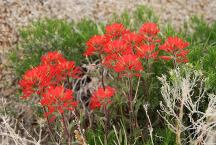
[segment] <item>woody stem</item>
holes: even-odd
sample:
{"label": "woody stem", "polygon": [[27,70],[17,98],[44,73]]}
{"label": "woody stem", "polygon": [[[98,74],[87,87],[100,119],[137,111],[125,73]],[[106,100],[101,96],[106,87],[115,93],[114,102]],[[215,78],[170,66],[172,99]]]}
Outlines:
{"label": "woody stem", "polygon": [[108,131],[108,111],[106,106],[104,106],[105,120],[105,145],[107,145],[108,141],[107,143],[108,139],[107,137]]}
{"label": "woody stem", "polygon": [[104,76],[103,73],[104,73],[104,69],[102,67],[102,75],[101,73],[102,77],[101,75],[102,86],[105,91],[105,89]]}
{"label": "woody stem", "polygon": [[[49,119],[47,115],[46,115],[45,114],[46,118],[48,125],[48,127],[51,137],[53,141],[57,142],[54,136],[53,132]],[[46,113],[46,109],[43,105],[43,110],[44,114]]]}
{"label": "woody stem", "polygon": [[130,124],[130,130],[132,133],[133,127],[133,103],[132,105],[133,101],[132,103],[133,99],[133,95],[132,97],[133,93],[132,90],[133,92],[132,88],[133,90],[132,85],[132,78],[129,78],[129,88],[128,103],[129,110]]}
{"label": "woody stem", "polygon": [[67,135],[68,141],[68,145],[72,144],[71,143],[71,140],[69,130],[68,132],[67,127],[64,114],[62,113],[61,112],[63,126],[66,137]]}
{"label": "woody stem", "polygon": [[[105,91],[105,89],[104,76],[104,69],[102,67],[101,78],[102,86]],[[100,54],[99,58],[100,56],[100,61],[102,65],[102,56]]]}

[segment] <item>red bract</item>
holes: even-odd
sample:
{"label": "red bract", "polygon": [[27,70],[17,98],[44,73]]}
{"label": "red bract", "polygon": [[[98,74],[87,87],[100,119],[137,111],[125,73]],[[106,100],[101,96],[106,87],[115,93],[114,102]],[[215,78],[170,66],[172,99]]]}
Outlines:
{"label": "red bract", "polygon": [[145,34],[149,36],[156,36],[160,31],[157,25],[157,24],[150,22],[146,22],[148,23],[144,23],[141,27],[139,31],[141,34]]}
{"label": "red bract", "polygon": [[181,50],[185,49],[189,44],[188,42],[185,42],[181,39],[177,37],[168,37],[168,38],[163,45],[160,46],[160,49],[166,51],[166,52],[170,52],[173,53],[178,51]]}
{"label": "red bract", "polygon": [[148,23],[144,23],[141,27],[139,31],[139,32],[143,38],[143,40],[147,41],[149,43],[159,43],[160,41],[160,40],[157,35],[158,35],[158,34],[160,31],[157,25],[157,24],[150,22],[146,22]]}
{"label": "red bract", "polygon": [[[129,31],[122,24],[116,23],[106,26],[106,33],[102,36],[97,36],[99,37],[94,36],[87,44],[88,48],[85,54],[91,55],[95,52],[98,52],[95,54],[102,54],[103,52],[101,63],[108,68],[113,69],[122,76],[138,76],[140,75],[139,71],[143,69],[142,64],[139,60],[138,57],[142,59],[151,59],[156,60],[159,58],[167,60],[175,59],[175,62],[187,62],[188,60],[186,57],[189,51],[184,49],[184,48],[188,46],[188,43],[181,40],[181,39],[173,37],[169,37],[164,44],[160,46],[160,50],[163,50],[169,53],[168,56],[158,56],[159,53],[158,48],[160,42],[159,35],[160,30],[157,24],[151,22],[147,22],[142,25],[138,33]],[[103,41],[102,37],[106,37],[106,41]]]}
{"label": "red bract", "polygon": [[123,35],[124,34],[128,32],[128,31],[124,26],[123,24],[118,23],[114,23],[114,24],[106,26],[105,31],[106,29],[106,34],[105,35],[112,39],[116,39]]}
{"label": "red bract", "polygon": [[131,46],[130,48],[125,41],[119,40],[113,40],[115,41],[110,41],[106,46],[104,49],[105,52],[109,55],[116,54],[121,55],[133,53],[132,52]]}
{"label": "red bract", "polygon": [[60,53],[56,52],[50,52],[41,57],[41,65],[38,66],[27,71],[23,76],[19,83],[23,93],[23,98],[27,98],[34,94],[39,94],[43,93],[43,90],[47,88],[49,86],[55,86],[64,81],[67,77],[71,77],[75,78],[79,77],[80,72],[73,61],[67,61]]}
{"label": "red bract", "polygon": [[22,90],[23,94],[22,98],[26,99],[27,98],[36,93],[38,93],[45,87],[49,85],[50,81],[50,77],[48,77],[48,67],[46,66],[40,65],[40,66],[33,68],[27,71],[26,72],[23,76],[21,80],[20,79],[19,84]]}
{"label": "red bract", "polygon": [[132,47],[135,46],[140,45],[142,43],[142,39],[141,35],[138,34],[134,32],[131,32],[127,33],[122,36],[122,40],[128,44],[128,45]]}
{"label": "red bract", "polygon": [[103,60],[102,64],[106,67],[108,68],[112,68],[115,64],[116,63],[116,59],[114,59],[118,57],[118,55],[107,55]]}
{"label": "red bract", "polygon": [[68,77],[77,78],[79,78],[79,76],[81,72],[79,68],[75,66],[75,62],[73,61],[67,61],[62,63],[56,66],[58,67],[55,69],[59,70],[58,73],[60,73],[55,75],[58,76],[59,76],[59,81],[61,81]]}
{"label": "red bract", "polygon": [[61,113],[61,114],[65,112],[66,111],[70,110],[74,110],[74,106],[75,108],[77,105],[77,101],[74,100],[73,95],[73,91],[65,88],[61,86],[57,86],[55,87],[51,87],[47,88],[43,94],[42,93],[42,98],[40,102],[42,106],[47,107],[48,110],[45,115],[51,115],[55,113]]}
{"label": "red bract", "polygon": [[89,106],[91,110],[92,109],[93,110],[94,109],[102,107],[101,106],[101,104],[98,97],[96,96],[92,96],[90,102]]}
{"label": "red bract", "polygon": [[99,89],[95,91],[92,96],[90,102],[90,109],[94,109],[102,107],[106,107],[107,104],[111,103],[111,97],[113,97],[115,93],[115,89],[109,86],[104,87],[106,88],[99,87],[101,88],[97,88]]}
{"label": "red bract", "polygon": [[161,56],[162,59],[167,60],[175,59],[176,61],[180,63],[183,62],[188,62],[188,60],[186,56],[189,52],[189,50],[185,50],[185,48],[190,44],[187,42],[185,42],[181,39],[177,37],[168,37],[168,38],[163,45],[160,46],[160,50],[162,50],[168,53],[170,55],[168,56]]}
{"label": "red bract", "polygon": [[142,64],[139,59],[139,57],[135,55],[130,54],[128,55],[124,55],[121,57],[119,57],[117,62],[115,66],[113,67],[116,72],[121,74],[120,77],[125,76],[129,77],[136,76],[140,76],[140,71],[144,70],[143,69]]}
{"label": "red bract", "polygon": [[83,54],[86,56],[90,56],[94,54],[102,54],[104,50],[103,50],[106,43],[107,43],[108,40],[105,36],[101,35],[103,36],[99,35],[96,35],[94,36],[86,43],[87,47],[87,49],[85,53]]}
{"label": "red bract", "polygon": [[106,55],[102,62],[106,67],[111,68],[117,63],[119,57],[123,56],[124,55],[132,54],[133,53],[132,49],[125,41],[119,40],[113,40],[115,41],[110,41],[104,49],[104,50],[106,53]]}
{"label": "red bract", "polygon": [[161,59],[166,60],[168,61],[172,59],[172,56],[160,56]]}
{"label": "red bract", "polygon": [[66,60],[61,53],[57,52],[48,52],[47,54],[42,56],[41,59],[41,64],[44,65],[54,65],[59,64],[66,61]]}
{"label": "red bract", "polygon": [[155,51],[155,46],[154,45],[150,45],[145,44],[141,45],[141,46],[136,48],[136,52],[137,56],[141,57],[142,58],[151,59],[155,59],[157,56],[158,52]]}

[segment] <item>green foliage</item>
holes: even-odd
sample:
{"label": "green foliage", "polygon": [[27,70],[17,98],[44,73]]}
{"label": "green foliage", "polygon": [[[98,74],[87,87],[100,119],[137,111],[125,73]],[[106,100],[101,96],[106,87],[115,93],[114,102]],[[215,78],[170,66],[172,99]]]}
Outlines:
{"label": "green foliage", "polygon": [[188,38],[191,43],[190,47],[191,51],[189,55],[188,56],[189,58],[191,63],[198,69],[204,70],[203,71],[205,76],[207,77],[206,84],[209,89],[215,92],[216,92],[216,58],[216,31],[216,21],[211,24],[209,24],[202,18],[200,18],[195,16],[191,19],[191,23],[189,25],[193,32],[193,33],[188,35]]}
{"label": "green foliage", "polygon": [[193,46],[189,55],[188,56],[189,58],[191,63],[197,68],[203,70],[204,73],[207,78],[207,87],[212,90],[215,91],[216,91],[216,56],[216,46],[208,45],[210,46],[204,46],[200,44],[200,45]]}
{"label": "green foliage", "polygon": [[216,65],[215,59],[216,55],[216,48],[215,50],[216,42],[216,21],[211,24],[208,23],[202,18],[194,16],[190,19],[192,20],[185,24],[187,26],[183,28],[182,27],[181,31],[177,31],[170,25],[165,26],[162,30],[165,34],[167,36],[177,36],[182,38],[190,42],[189,50],[191,51],[188,56],[190,61],[195,67],[196,69],[200,69],[203,70],[204,74],[207,78],[207,85],[211,90],[216,91]]}
{"label": "green foliage", "polygon": [[207,23],[203,18],[201,18],[194,16],[193,18],[192,16],[190,27],[188,28],[193,28],[191,29],[195,32],[193,32],[191,37],[191,41],[199,43],[207,44],[212,45],[216,45],[216,41],[215,43],[216,37],[216,21],[211,24]]}
{"label": "green foliage", "polygon": [[97,25],[93,21],[87,20],[83,20],[77,23],[71,22],[67,22],[63,20],[47,19],[43,20],[40,20],[31,24],[24,28],[20,30],[20,41],[16,52],[11,53],[11,59],[14,64],[16,71],[19,76],[21,75],[28,69],[39,64],[40,58],[43,54],[49,51],[61,51],[68,60],[74,60],[78,65],[84,60],[82,55],[85,49],[85,44],[88,39],[92,36],[99,33],[97,32],[101,31]]}
{"label": "green foliage", "polygon": [[186,33],[186,31],[183,27],[181,30],[182,31],[176,31],[174,27],[170,24],[166,24],[168,25],[162,26],[162,28],[161,28],[164,35],[163,34],[162,38],[166,37],[165,38],[169,36],[176,37],[174,36],[178,36],[180,38],[185,39],[183,40],[188,39],[188,37]]}
{"label": "green foliage", "polygon": [[158,22],[158,18],[155,14],[153,10],[149,7],[141,5],[137,7],[132,13],[128,13],[128,11],[122,12],[124,13],[119,16],[120,15],[114,15],[114,17],[112,21],[113,22],[119,22],[123,24],[127,27],[133,30],[137,30],[144,22],[153,22],[157,23]]}
{"label": "green foliage", "polygon": [[145,6],[138,6],[136,10],[135,10],[133,14],[134,22],[134,26],[139,27],[141,27],[139,26],[143,24],[143,23],[148,21],[156,23],[158,22],[158,17],[157,17],[152,9],[152,8]]}
{"label": "green foliage", "polygon": [[[105,136],[103,128],[100,128],[98,125],[98,128],[94,130],[90,129],[88,129],[87,133],[86,131],[86,136],[88,143],[88,144],[93,145],[104,145],[105,139],[104,141]],[[111,133],[110,131],[107,137],[108,139],[107,145],[114,145],[114,142],[113,142],[115,138],[114,138],[115,136],[114,131],[111,130]]]}
{"label": "green foliage", "polygon": [[157,129],[156,132],[158,137],[155,137],[154,142],[156,145],[176,145],[175,140],[175,134],[168,129],[169,128],[166,128],[162,129]]}

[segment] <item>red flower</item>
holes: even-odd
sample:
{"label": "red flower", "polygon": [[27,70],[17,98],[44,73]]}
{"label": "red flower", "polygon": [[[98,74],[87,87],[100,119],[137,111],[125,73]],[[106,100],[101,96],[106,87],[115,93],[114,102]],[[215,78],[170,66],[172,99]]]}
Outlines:
{"label": "red flower", "polygon": [[158,34],[160,31],[157,25],[157,24],[150,22],[146,22],[148,23],[144,23],[141,27],[139,31],[139,35],[140,33],[141,35],[145,41],[147,41],[149,43],[159,43],[160,41],[160,40],[157,35],[158,35]]}
{"label": "red flower", "polygon": [[42,98],[40,102],[42,106],[44,106],[48,108],[48,110],[46,114],[48,116],[55,113],[55,112],[59,113],[63,113],[68,110],[73,110],[77,105],[77,101],[74,100],[73,95],[73,91],[60,86],[55,86],[57,87],[51,87],[47,88],[45,92],[42,94]]}
{"label": "red flower", "polygon": [[130,47],[131,45],[131,47],[140,45],[142,43],[142,39],[141,35],[138,34],[134,32],[129,32],[127,33],[122,36],[122,40],[128,44]]}
{"label": "red flower", "polygon": [[114,39],[118,38],[124,34],[128,32],[128,31],[124,26],[123,24],[118,23],[114,23],[114,24],[106,26],[105,31],[106,29],[106,34],[105,35],[112,39],[114,38]]}
{"label": "red flower", "polygon": [[177,37],[168,37],[168,38],[163,45],[160,46],[160,49],[165,51],[167,52],[174,53],[178,51],[181,51],[186,48],[189,44],[188,42],[185,42],[181,39]]}
{"label": "red flower", "polygon": [[68,77],[77,78],[79,78],[79,76],[81,72],[79,68],[75,66],[75,62],[73,61],[68,61],[64,62],[56,66],[57,71],[58,69],[58,74],[54,74],[60,78],[57,80],[61,81]]}
{"label": "red flower", "polygon": [[149,57],[146,59],[150,59],[149,58],[156,60],[155,61],[158,59],[158,55],[159,51],[154,51],[156,52],[151,53]]}
{"label": "red flower", "polygon": [[94,109],[102,107],[101,106],[101,104],[97,96],[92,96],[90,102],[89,106],[91,110],[92,109],[93,110]]}
{"label": "red flower", "polygon": [[170,56],[160,56],[160,58],[164,60],[168,60],[168,61],[172,59],[172,57]]}
{"label": "red flower", "polygon": [[111,68],[115,65],[118,60],[118,58],[122,56],[123,55],[134,53],[133,52],[131,48],[125,41],[119,40],[112,40],[114,41],[109,41],[104,49],[104,51],[106,54],[106,55],[102,61],[102,64],[107,67],[110,68]]}
{"label": "red flower", "polygon": [[125,41],[121,40],[113,40],[115,41],[110,41],[104,49],[104,50],[106,53],[107,54],[103,60],[102,64],[109,68],[113,68],[119,60],[119,58],[123,56],[124,55],[134,54],[133,53],[132,49]]}
{"label": "red flower", "polygon": [[19,84],[21,88],[23,93],[23,97],[21,98],[27,98],[34,94],[39,94],[43,93],[43,90],[49,86],[55,86],[64,81],[67,77],[71,77],[75,78],[79,77],[80,71],[75,65],[76,64],[72,61],[66,61],[66,60],[60,53],[56,52],[50,52],[41,57],[41,65],[38,66],[29,70],[23,75],[22,80],[20,80]]}
{"label": "red flower", "polygon": [[68,61],[64,58],[62,54],[57,52],[48,52],[47,54],[43,55],[41,59],[41,63],[42,65],[46,65],[49,69],[46,70],[48,75],[46,76],[49,77],[51,80],[50,85],[54,85],[60,83],[60,82],[65,80],[67,77],[71,77],[76,78],[79,76],[80,72],[79,68],[75,66],[75,65],[74,61]]}
{"label": "red flower", "polygon": [[94,109],[102,107],[106,107],[107,104],[111,103],[111,97],[113,97],[115,93],[115,89],[109,86],[104,87],[106,88],[97,88],[99,89],[94,92],[92,98],[91,96],[90,105],[90,109]]}
{"label": "red flower", "polygon": [[139,57],[135,55],[130,54],[128,55],[124,55],[121,57],[119,57],[117,62],[115,66],[113,67],[116,72],[121,74],[121,76],[125,76],[129,77],[136,76],[140,76],[140,71],[144,70],[143,69],[142,64],[139,59]]}
{"label": "red flower", "polygon": [[136,53],[139,57],[148,59],[152,59],[150,58],[155,59],[157,56],[158,52],[155,51],[155,46],[154,45],[150,45],[144,44],[145,45],[141,45],[141,46],[136,48]]}
{"label": "red flower", "polygon": [[48,77],[48,67],[43,65],[40,65],[40,66],[33,68],[27,71],[26,72],[23,76],[21,80],[20,79],[19,84],[22,90],[23,94],[22,98],[26,99],[27,98],[36,93],[38,93],[45,87],[49,85],[50,81],[50,77]]}
{"label": "red flower", "polygon": [[59,64],[66,61],[66,60],[61,53],[57,52],[53,51],[55,52],[48,52],[45,56],[44,54],[41,58],[41,64],[44,65],[54,65]]}
{"label": "red flower", "polygon": [[115,54],[121,55],[133,53],[132,52],[131,46],[130,48],[125,41],[119,40],[113,40],[115,41],[110,41],[104,49],[104,50],[108,55]]}
{"label": "red flower", "polygon": [[146,22],[148,23],[144,23],[141,27],[139,31],[141,34],[145,34],[149,36],[156,36],[160,31],[157,25],[157,24],[150,22]]}
{"label": "red flower", "polygon": [[190,44],[187,42],[185,42],[181,39],[177,37],[168,37],[168,38],[163,45],[160,46],[160,50],[162,50],[168,53],[170,55],[168,56],[161,56],[161,58],[166,60],[170,60],[171,58],[176,60],[176,61],[180,63],[183,62],[188,62],[188,60],[186,56],[189,52],[189,50],[185,50],[185,48]]}
{"label": "red flower", "polygon": [[102,54],[104,50],[103,50],[106,43],[107,43],[108,40],[105,36],[101,35],[103,36],[99,35],[96,35],[91,38],[90,39],[86,44],[87,45],[87,49],[85,53],[83,54],[86,56],[90,56],[94,54],[95,53],[97,53]]}
{"label": "red flower", "polygon": [[110,68],[111,68],[116,64],[117,60],[115,59],[119,56],[115,54],[112,55],[108,55],[104,58],[102,63],[105,67]]}

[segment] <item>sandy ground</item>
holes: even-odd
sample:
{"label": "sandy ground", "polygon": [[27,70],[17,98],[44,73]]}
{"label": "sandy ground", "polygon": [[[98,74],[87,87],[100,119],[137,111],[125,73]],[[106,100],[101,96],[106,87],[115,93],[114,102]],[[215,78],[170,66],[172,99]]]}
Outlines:
{"label": "sandy ground", "polygon": [[188,20],[191,16],[196,15],[203,16],[206,20],[210,22],[216,19],[216,0],[0,0],[0,97],[9,97],[14,94],[15,86],[16,82],[16,78],[8,62],[7,55],[9,51],[13,51],[13,49],[19,38],[19,34],[17,32],[18,29],[37,19],[46,17],[51,18],[55,18],[71,20],[77,20],[81,19],[85,17],[90,18],[96,21],[106,21],[111,18],[112,14],[115,13],[119,14],[125,10],[131,11],[138,5],[146,5],[151,6],[156,13],[160,19],[160,23],[169,22],[177,28],[182,26],[184,22]]}

